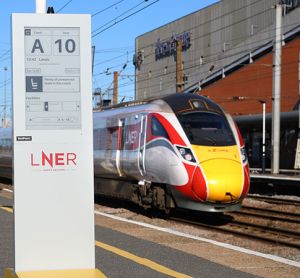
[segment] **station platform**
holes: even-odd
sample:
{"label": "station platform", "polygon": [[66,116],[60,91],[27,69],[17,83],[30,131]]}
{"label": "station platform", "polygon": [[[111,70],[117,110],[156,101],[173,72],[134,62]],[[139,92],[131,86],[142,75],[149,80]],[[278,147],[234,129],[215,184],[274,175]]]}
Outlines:
{"label": "station platform", "polygon": [[[105,214],[95,213],[95,237],[96,267],[107,277],[223,277],[237,277],[241,278],[252,277],[299,277],[300,269],[300,263],[289,263],[284,260],[279,262],[271,258],[258,256],[253,252],[243,252],[238,248],[234,249],[226,248],[226,244],[215,245],[211,242],[200,241],[192,237],[185,237],[178,233],[168,233],[166,229],[155,229],[149,225],[141,225],[131,222],[122,221],[116,217],[109,217]],[[12,199],[7,192],[0,192],[0,277],[3,277],[4,269],[14,267],[14,260],[13,220],[12,207]]]}
{"label": "station platform", "polygon": [[253,179],[273,180],[288,181],[300,182],[300,176],[299,174],[295,175],[280,174],[276,174],[264,173],[265,174],[259,173],[251,173],[250,176]]}
{"label": "station platform", "polygon": [[250,171],[251,184],[252,190],[257,191],[253,193],[266,193],[270,190],[270,193],[278,193],[290,195],[300,196],[300,172],[281,172],[278,174],[273,174],[269,172],[263,173],[260,171]]}

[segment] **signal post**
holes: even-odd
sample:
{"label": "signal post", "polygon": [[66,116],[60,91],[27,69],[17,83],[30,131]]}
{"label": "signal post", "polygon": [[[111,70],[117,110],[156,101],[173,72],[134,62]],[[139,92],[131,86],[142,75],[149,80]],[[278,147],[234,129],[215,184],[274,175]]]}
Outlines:
{"label": "signal post", "polygon": [[42,277],[105,277],[95,267],[94,217],[92,111],[91,19],[90,15],[45,14],[45,6],[37,5],[37,14],[12,14],[13,111],[14,179],[15,260],[15,270],[6,270],[5,277],[17,277],[21,278]]}

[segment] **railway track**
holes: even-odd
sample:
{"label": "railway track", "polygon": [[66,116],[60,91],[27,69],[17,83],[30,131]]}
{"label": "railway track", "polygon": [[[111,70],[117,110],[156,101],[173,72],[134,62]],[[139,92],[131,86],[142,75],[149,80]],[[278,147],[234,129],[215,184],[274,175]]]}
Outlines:
{"label": "railway track", "polygon": [[243,205],[241,211],[237,211],[229,214],[234,215],[248,216],[255,217],[265,219],[290,223],[300,224],[300,213],[295,213],[291,212],[281,211],[271,209],[263,208],[252,207]]}
{"label": "railway track", "polygon": [[[210,216],[204,215],[204,219],[199,213],[196,220],[194,215],[192,219],[187,218],[187,216],[178,216],[170,217],[170,220],[178,222],[221,232],[226,233],[233,234],[269,243],[278,244],[289,247],[300,249],[300,234],[299,229],[287,229],[273,226],[272,221],[276,221],[289,222],[293,225],[297,225],[300,224],[298,214],[279,212],[276,217],[273,215],[276,211],[267,212],[272,214],[266,214],[266,211],[271,211],[269,210],[259,209],[247,207],[245,211],[230,213],[224,215],[220,215],[214,218],[214,221],[205,219]],[[255,217],[260,218],[264,218],[264,220],[269,220],[265,223],[259,223],[265,221],[259,221],[255,222]],[[246,219],[237,219],[236,215],[241,215]],[[284,215],[290,215],[287,221],[284,217]]]}
{"label": "railway track", "polygon": [[258,195],[260,196],[256,195],[249,194],[247,197],[247,198],[252,199],[263,201],[270,203],[277,204],[285,205],[289,205],[300,206],[300,200],[293,199],[289,199],[274,197],[264,196]]}

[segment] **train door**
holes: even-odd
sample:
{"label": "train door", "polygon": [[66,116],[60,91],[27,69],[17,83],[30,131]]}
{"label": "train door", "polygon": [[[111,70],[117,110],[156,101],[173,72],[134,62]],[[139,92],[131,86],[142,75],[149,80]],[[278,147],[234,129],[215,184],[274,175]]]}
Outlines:
{"label": "train door", "polygon": [[125,119],[119,119],[118,124],[118,141],[116,153],[116,166],[119,176],[124,176],[121,157],[121,151],[123,150],[124,146],[124,133],[125,123]]}
{"label": "train door", "polygon": [[138,159],[138,169],[141,175],[145,177],[146,171],[145,158],[146,152],[147,126],[147,115],[142,115],[141,122],[141,126],[139,135],[139,139],[138,152],[137,151],[138,156],[137,161]]}

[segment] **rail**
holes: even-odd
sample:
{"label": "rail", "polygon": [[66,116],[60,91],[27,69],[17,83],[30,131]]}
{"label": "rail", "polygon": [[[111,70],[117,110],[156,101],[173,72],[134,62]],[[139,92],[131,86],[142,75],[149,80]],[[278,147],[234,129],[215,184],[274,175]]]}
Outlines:
{"label": "rail", "polygon": [[267,202],[270,203],[276,204],[289,205],[300,206],[300,200],[296,199],[289,199],[276,197],[272,197],[257,195],[250,194],[246,197],[249,198],[254,199]]}
{"label": "rail", "polygon": [[300,234],[299,230],[300,220],[300,214],[292,212],[282,211],[266,208],[260,208],[248,206],[243,206],[241,211],[215,215],[204,213],[199,213],[189,214],[182,211],[170,217],[170,220],[178,222],[221,232],[226,233],[233,234],[268,243],[278,244],[289,247],[300,249]]}

